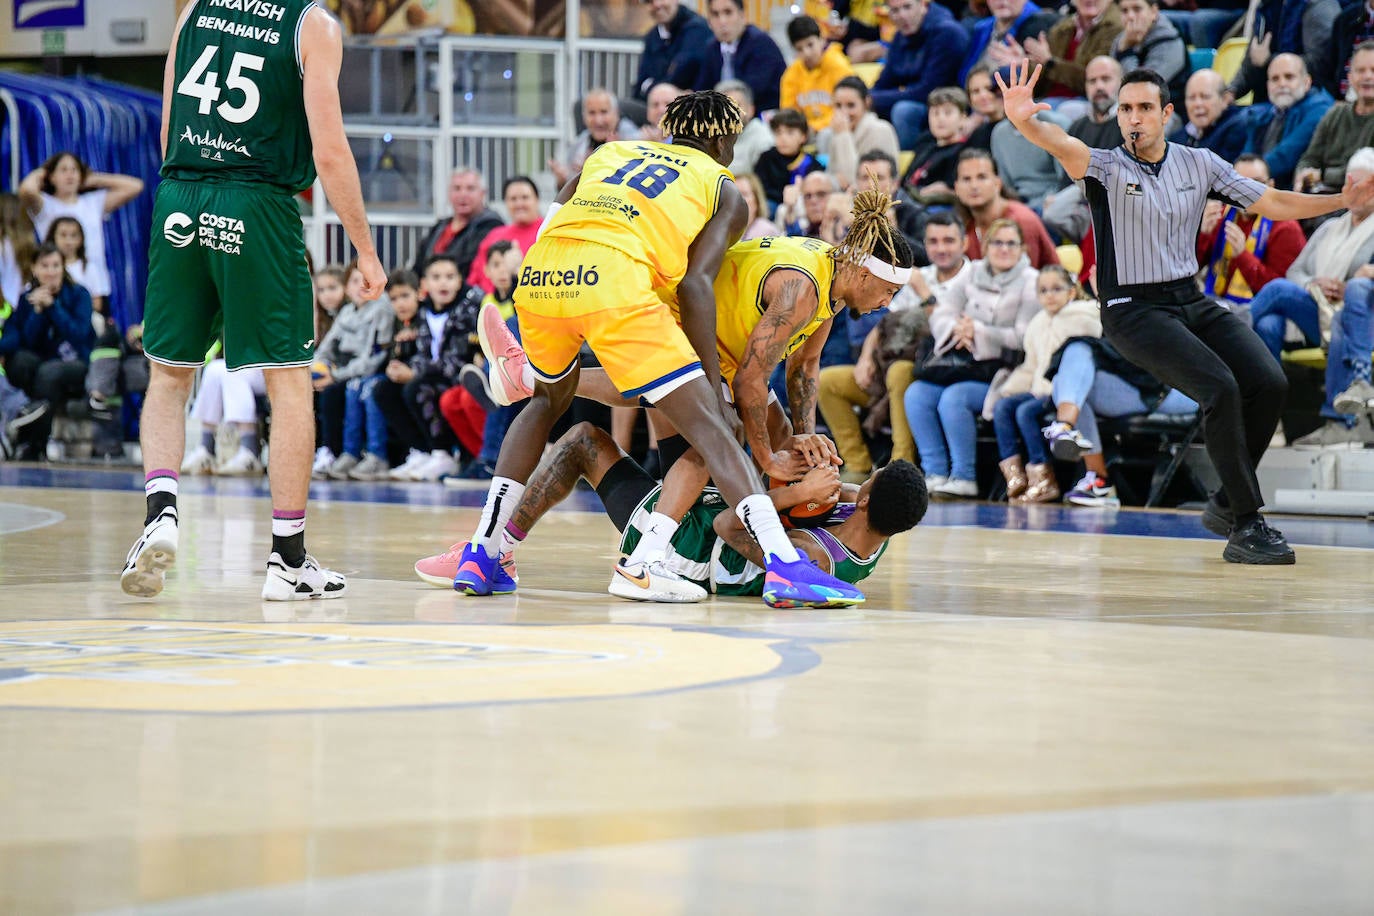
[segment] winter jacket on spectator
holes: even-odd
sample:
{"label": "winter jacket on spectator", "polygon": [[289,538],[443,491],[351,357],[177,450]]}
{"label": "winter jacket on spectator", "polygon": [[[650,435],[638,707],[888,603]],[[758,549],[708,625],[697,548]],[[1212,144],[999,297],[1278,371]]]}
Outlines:
{"label": "winter jacket on spectator", "polygon": [[1087,63],[1097,56],[1111,56],[1111,48],[1117,36],[1123,29],[1123,20],[1117,3],[1109,3],[1103,13],[1087,30],[1070,57],[1069,48],[1075,39],[1077,30],[1077,16],[1072,12],[1060,19],[1047,33],[1046,38],[1052,57],[1044,66],[1038,88],[1037,96],[1051,95],[1051,89],[1059,87],[1061,91],[1055,94],[1080,97],[1085,95],[1085,72]]}
{"label": "winter jacket on spectator", "polygon": [[1186,43],[1171,20],[1160,13],[1140,44],[1127,49],[1121,49],[1122,35],[1117,35],[1113,40],[1111,54],[1121,64],[1124,74],[1141,67],[1152,70],[1164,78],[1176,103],[1181,103],[1186,94],[1186,84],[1189,73]]}
{"label": "winter jacket on spectator", "polygon": [[1281,132],[1276,143],[1266,148],[1265,143],[1270,124],[1278,113],[1271,103],[1252,105],[1246,113],[1247,138],[1242,152],[1256,153],[1263,156],[1275,185],[1281,188],[1291,187],[1298,161],[1306,150],[1321,119],[1334,103],[1333,97],[1324,90],[1314,86],[1307,94],[1286,111]]}
{"label": "winter jacket on spectator", "polygon": [[1360,115],[1355,112],[1353,103],[1338,102],[1328,110],[1316,127],[1310,142],[1297,163],[1295,171],[1312,168],[1321,172],[1321,183],[1331,188],[1339,188],[1343,186],[1347,162],[1357,150],[1374,144],[1374,114]]}
{"label": "winter jacket on spectator", "polygon": [[695,86],[701,63],[701,55],[713,38],[709,25],[702,16],[684,6],[679,6],[678,12],[665,28],[667,35],[656,25],[645,33],[634,95],[636,99],[645,100],[650,89],[657,83],[666,82],[685,88]]}
{"label": "winter jacket on spectator", "polygon": [[1336,97],[1344,97],[1348,84],[1349,63],[1355,46],[1374,37],[1374,14],[1366,2],[1353,2],[1342,9],[1333,26],[1331,64],[1325,74],[1313,74],[1314,81]]}
{"label": "winter jacket on spectator", "polygon": [[1043,309],[1034,314],[1026,329],[1023,340],[1024,360],[1007,376],[998,389],[998,395],[1003,397],[1028,392],[1037,397],[1049,397],[1054,387],[1046,374],[1055,355],[1068,340],[1080,337],[1100,337],[1102,332],[1100,309],[1095,300],[1074,300],[1052,315]]}
{"label": "winter jacket on spectator", "polygon": [[938,350],[950,336],[958,319],[966,315],[973,319],[975,327],[973,357],[979,361],[1004,357],[1004,351],[1017,351],[1023,348],[1024,337],[1031,320],[1040,309],[1036,293],[1038,271],[1032,268],[1026,256],[1022,256],[1010,270],[993,275],[983,260],[975,260],[971,269],[955,278],[939,296],[939,304],[930,315],[930,329]]}
{"label": "winter jacket on spectator", "polygon": [[[1215,122],[1199,132],[1190,122],[1168,138],[1172,142],[1191,147],[1209,149],[1230,164],[1244,151],[1247,140],[1248,123],[1245,109],[1231,103],[1222,113]],[[1118,146],[1120,142],[1120,135],[1118,131]]]}
{"label": "winter jacket on spectator", "polygon": [[42,360],[69,359],[88,360],[95,340],[92,318],[91,297],[85,288],[65,280],[58,294],[51,305],[39,311],[34,308],[27,291],[21,295],[0,333],[0,358],[22,350],[31,352]]}
{"label": "winter jacket on spectator", "polygon": [[345,381],[356,378],[363,378],[380,372],[385,361],[395,314],[388,299],[384,297],[359,305],[348,301],[341,307],[330,330],[317,349],[316,359],[329,364],[334,381]]}
{"label": "winter jacket on spectator", "polygon": [[887,50],[886,62],[871,91],[872,106],[881,118],[888,119],[895,102],[905,100],[925,104],[929,93],[936,88],[955,84],[969,41],[968,34],[945,7],[931,3],[917,33],[909,36],[899,32],[893,38]]}
{"label": "winter jacket on spectator", "polygon": [[[753,92],[756,111],[769,111],[778,108],[781,78],[786,68],[786,63],[778,46],[766,32],[751,24],[747,26],[737,43],[733,64],[735,77],[747,83]],[[720,42],[711,37],[704,50],[700,71],[693,88],[698,91],[712,89],[721,79],[723,61]]]}
{"label": "winter jacket on spectator", "polygon": [[481,243],[490,231],[504,223],[501,217],[493,209],[485,208],[473,216],[460,232],[450,235],[448,229],[451,219],[446,217],[435,223],[425,237],[418,251],[412,270],[419,276],[423,276],[425,263],[430,257],[440,253],[450,254],[457,260],[459,277],[466,277]]}
{"label": "winter jacket on spectator", "polygon": [[826,170],[848,188],[861,178],[858,174],[858,161],[861,156],[871,151],[885,152],[898,162],[900,156],[900,148],[896,132],[892,124],[880,118],[871,111],[866,113],[849,132],[830,132],[829,160]]}
{"label": "winter jacket on spectator", "polygon": [[417,321],[416,353],[409,363],[417,378],[457,385],[459,371],[463,365],[472,362],[480,347],[477,330],[477,319],[484,293],[480,288],[468,286],[464,288],[445,312],[447,317],[442,328],[436,357],[434,346],[434,337],[427,318],[433,314],[427,300]]}
{"label": "winter jacket on spectator", "polygon": [[[1023,45],[1027,37],[1036,37],[1052,28],[1059,16],[1053,11],[1043,9],[1031,0],[1027,0],[1022,10],[1003,38],[1010,37]],[[957,85],[966,86],[968,72],[979,63],[992,39],[996,24],[995,16],[987,16],[975,22],[966,56],[957,76]]]}

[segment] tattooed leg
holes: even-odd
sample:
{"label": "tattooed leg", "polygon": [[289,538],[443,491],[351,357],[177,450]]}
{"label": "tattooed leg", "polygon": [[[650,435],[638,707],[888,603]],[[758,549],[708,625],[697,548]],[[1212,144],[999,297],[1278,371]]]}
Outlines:
{"label": "tattooed leg", "polygon": [[607,432],[584,421],[574,426],[557,441],[530,478],[512,520],[514,525],[527,533],[555,505],[567,498],[574,488],[579,478],[584,477],[595,487],[612,465],[626,457]]}

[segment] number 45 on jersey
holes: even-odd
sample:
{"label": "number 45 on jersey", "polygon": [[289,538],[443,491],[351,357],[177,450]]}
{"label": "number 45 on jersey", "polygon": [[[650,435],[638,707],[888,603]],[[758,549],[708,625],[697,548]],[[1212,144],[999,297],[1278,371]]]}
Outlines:
{"label": "number 45 on jersey", "polygon": [[[237,51],[233,56],[223,89],[243,93],[242,103],[236,106],[224,100],[214,110],[229,123],[241,124],[250,120],[259,108],[261,100],[258,87],[243,71],[262,71],[265,61],[262,56]],[[198,114],[209,115],[215,102],[219,100],[223,90],[218,85],[219,72],[208,69],[220,46],[211,45],[204,48],[200,56],[177,87],[177,93],[199,100]]]}

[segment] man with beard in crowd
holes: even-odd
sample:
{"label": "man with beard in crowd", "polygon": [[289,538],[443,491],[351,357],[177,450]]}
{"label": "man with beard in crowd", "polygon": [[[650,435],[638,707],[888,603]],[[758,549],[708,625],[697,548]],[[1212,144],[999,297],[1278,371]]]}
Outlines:
{"label": "man with beard in crowd", "polygon": [[1243,151],[1263,156],[1276,187],[1291,188],[1298,161],[1306,150],[1321,119],[1334,103],[1330,94],[1314,85],[1303,60],[1298,54],[1277,54],[1269,64],[1267,82],[1269,103],[1252,106],[1248,114],[1248,135]]}
{"label": "man with beard in crowd", "polygon": [[1246,137],[1246,119],[1242,108],[1232,103],[1227,93],[1224,79],[1215,70],[1205,69],[1192,73],[1186,84],[1185,107],[1188,121],[1181,128],[1169,137],[1170,142],[1209,149],[1228,162],[1235,162],[1244,148]]}

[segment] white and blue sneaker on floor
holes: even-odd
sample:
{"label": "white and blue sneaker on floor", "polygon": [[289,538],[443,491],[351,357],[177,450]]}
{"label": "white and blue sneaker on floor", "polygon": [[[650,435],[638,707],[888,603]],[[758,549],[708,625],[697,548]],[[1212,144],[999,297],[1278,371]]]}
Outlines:
{"label": "white and blue sneaker on floor", "polygon": [[178,546],[177,509],[167,506],[145,528],[143,534],[130,550],[120,580],[123,592],[134,597],[156,597],[162,590],[165,583],[165,573],[175,562]]}
{"label": "white and blue sneaker on floor", "polygon": [[1092,471],[1088,471],[1067,495],[1065,500],[1070,504],[1089,507],[1117,508],[1121,505],[1115,487]]}
{"label": "white and blue sneaker on floor", "polygon": [[628,558],[621,558],[614,567],[613,576],[608,588],[609,594],[629,600],[668,603],[691,603],[701,601],[707,597],[706,589],[668,569],[662,558],[633,564],[628,564]]}
{"label": "white and blue sneaker on floor", "polygon": [[262,600],[267,601],[285,601],[323,599],[343,597],[347,591],[347,580],[342,574],[321,567],[313,557],[307,555],[301,566],[293,567],[285,563],[280,554],[274,551],[268,561],[266,578],[262,591]]}

